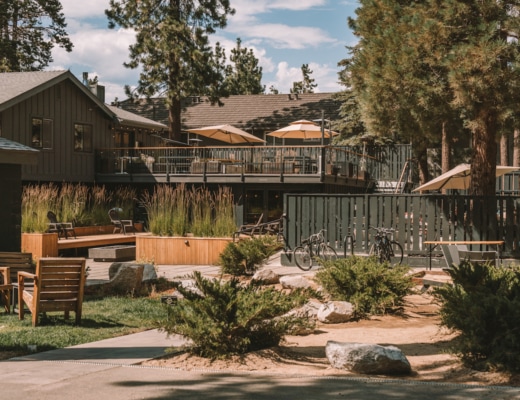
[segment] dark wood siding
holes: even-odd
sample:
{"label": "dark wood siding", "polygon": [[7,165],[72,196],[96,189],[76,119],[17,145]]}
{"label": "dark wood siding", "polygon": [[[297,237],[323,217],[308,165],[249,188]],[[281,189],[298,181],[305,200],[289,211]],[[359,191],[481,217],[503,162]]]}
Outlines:
{"label": "dark wood siding", "polygon": [[[64,81],[41,92],[3,112],[2,117],[2,135],[7,138],[26,145],[31,145],[31,122],[33,117],[51,119],[53,123],[53,143],[51,149],[44,149],[39,153],[37,166],[22,166],[22,177],[23,181],[94,182],[95,176],[95,148],[113,147],[111,126],[113,123],[105,113],[87,96],[76,86],[72,82]],[[92,125],[92,137],[93,152],[74,152],[74,123]]]}

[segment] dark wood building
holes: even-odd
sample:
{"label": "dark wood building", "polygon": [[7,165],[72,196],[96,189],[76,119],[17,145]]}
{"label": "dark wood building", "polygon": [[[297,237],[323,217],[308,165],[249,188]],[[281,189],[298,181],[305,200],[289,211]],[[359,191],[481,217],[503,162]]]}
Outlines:
{"label": "dark wood building", "polygon": [[96,177],[96,149],[103,148],[146,146],[153,146],[161,143],[160,139],[152,135],[166,129],[165,125],[105,104],[102,95],[102,87],[89,87],[81,82],[69,71],[51,71],[45,72],[0,73],[0,137],[6,138],[38,150],[37,163],[30,165],[22,165],[22,181],[86,182],[94,182]]}

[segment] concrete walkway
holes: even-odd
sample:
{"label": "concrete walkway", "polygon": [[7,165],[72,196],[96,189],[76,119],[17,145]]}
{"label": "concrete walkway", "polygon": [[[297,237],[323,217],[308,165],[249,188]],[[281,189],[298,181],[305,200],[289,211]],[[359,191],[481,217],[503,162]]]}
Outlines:
{"label": "concrete walkway", "polygon": [[[184,341],[180,336],[167,337],[165,333],[154,330],[146,332],[19,357],[9,360],[0,361],[1,376],[0,395],[2,399],[71,400],[96,399],[124,400],[133,399],[306,399],[344,398],[353,399],[382,399],[386,398],[424,400],[429,399],[447,399],[451,400],[474,399],[520,399],[520,388],[502,387],[486,387],[426,382],[414,382],[395,379],[371,379],[297,376],[291,374],[289,367],[286,374],[252,373],[233,371],[219,372],[203,370],[190,372],[171,368],[149,367],[138,365],[145,360],[164,355],[166,349],[183,345]],[[164,277],[182,276],[196,269],[207,275],[218,274],[216,267],[198,267],[159,266],[159,274],[164,273]],[[90,279],[97,280],[108,279],[108,263],[96,263],[89,261],[91,272]],[[281,274],[299,274],[303,272],[295,267],[282,267],[272,260],[269,266]]]}

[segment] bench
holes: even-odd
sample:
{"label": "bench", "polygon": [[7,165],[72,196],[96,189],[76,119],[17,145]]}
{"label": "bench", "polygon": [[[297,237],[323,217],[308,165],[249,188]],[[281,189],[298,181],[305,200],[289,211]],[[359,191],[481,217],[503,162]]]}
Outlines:
{"label": "bench", "polygon": [[17,282],[18,271],[33,273],[35,272],[35,265],[33,264],[32,255],[31,253],[17,252],[0,252],[0,267],[10,267],[10,278],[11,282]]}

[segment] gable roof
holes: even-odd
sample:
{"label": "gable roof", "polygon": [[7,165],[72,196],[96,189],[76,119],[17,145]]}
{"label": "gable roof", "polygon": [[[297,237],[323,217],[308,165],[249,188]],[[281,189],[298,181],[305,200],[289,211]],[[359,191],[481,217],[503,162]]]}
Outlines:
{"label": "gable roof", "polygon": [[[292,122],[302,119],[312,120],[321,119],[323,110],[325,119],[338,119],[340,102],[334,98],[334,93],[307,93],[303,94],[236,95],[220,99],[224,106],[212,105],[207,97],[195,97],[187,98],[183,102],[182,125],[183,129],[190,129],[214,125],[229,124],[247,131],[259,131],[270,132],[285,126]],[[121,102],[120,106],[125,109],[163,123],[168,124],[168,111],[164,98],[154,98],[149,100],[142,100],[136,104],[129,101]]]}
{"label": "gable roof", "polygon": [[108,105],[101,101],[88,87],[83,84],[69,71],[35,71],[33,72],[12,72],[0,73],[0,112],[1,112],[63,81],[69,80],[97,105],[104,114],[109,118],[120,124],[138,128],[157,130],[167,129],[166,125],[157,122]]}

